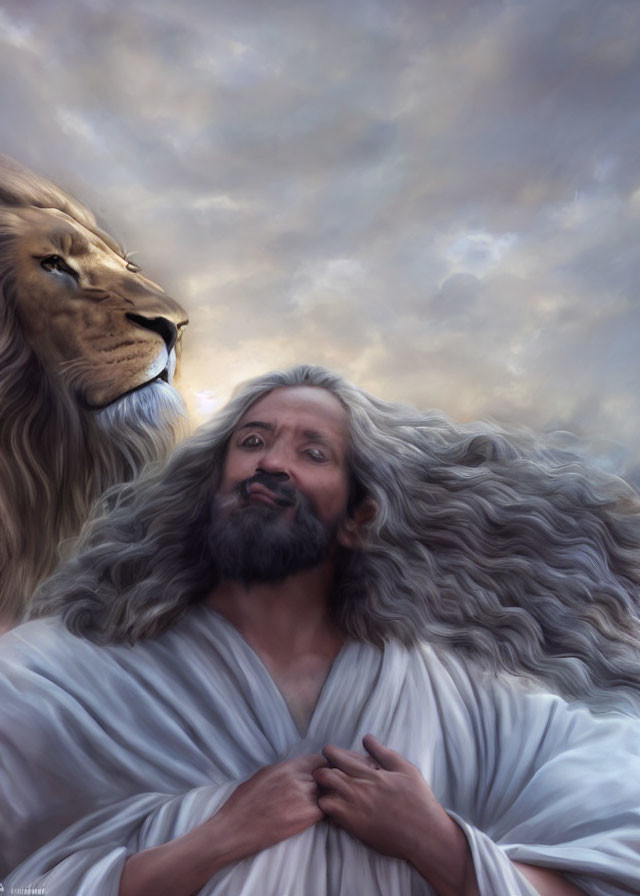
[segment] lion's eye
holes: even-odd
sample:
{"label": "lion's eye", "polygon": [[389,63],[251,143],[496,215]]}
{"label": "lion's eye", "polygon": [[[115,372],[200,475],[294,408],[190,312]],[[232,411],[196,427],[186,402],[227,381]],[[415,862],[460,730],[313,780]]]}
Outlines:
{"label": "lion's eye", "polygon": [[73,269],[58,255],[51,255],[41,259],[41,267],[45,270],[52,272],[56,272],[68,274],[77,279],[79,274]]}

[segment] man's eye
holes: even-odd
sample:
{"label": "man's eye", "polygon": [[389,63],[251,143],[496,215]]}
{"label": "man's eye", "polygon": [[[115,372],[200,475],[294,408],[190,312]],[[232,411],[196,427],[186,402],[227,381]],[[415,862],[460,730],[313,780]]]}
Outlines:
{"label": "man's eye", "polygon": [[56,272],[68,274],[77,279],[78,275],[76,271],[71,268],[60,255],[51,255],[42,258],[40,264],[43,269],[50,272]]}
{"label": "man's eye", "polygon": [[252,434],[242,439],[239,443],[241,447],[250,448],[257,448],[263,446],[263,441],[258,435]]}
{"label": "man's eye", "polygon": [[313,460],[317,462],[322,462],[326,460],[326,456],[324,452],[320,449],[314,447],[305,449],[305,453]]}

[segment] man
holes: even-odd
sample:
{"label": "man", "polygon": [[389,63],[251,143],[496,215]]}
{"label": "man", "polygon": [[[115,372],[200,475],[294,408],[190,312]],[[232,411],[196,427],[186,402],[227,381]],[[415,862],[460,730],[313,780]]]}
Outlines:
{"label": "man", "polygon": [[[599,715],[533,687],[535,677],[567,695],[633,712],[637,706],[638,622],[635,606],[640,517],[630,492],[609,477],[588,478],[578,466],[499,431],[457,428],[443,419],[384,404],[319,368],[299,368],[259,379],[242,391],[210,426],[181,447],[167,467],[113,493],[86,530],[79,550],[40,591],[40,613],[62,613],[28,623],[3,638],[0,718],[2,859],[7,885],[41,887],[55,894],[389,894],[630,894],[640,889],[640,741],[637,718]],[[508,672],[528,677],[527,689]]]}

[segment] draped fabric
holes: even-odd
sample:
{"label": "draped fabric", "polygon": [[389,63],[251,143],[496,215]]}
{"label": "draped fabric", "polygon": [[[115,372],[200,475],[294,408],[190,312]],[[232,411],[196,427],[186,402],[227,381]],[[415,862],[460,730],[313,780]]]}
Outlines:
{"label": "draped fabric", "polygon": [[[215,813],[237,785],[262,767],[301,753],[318,753],[327,742],[362,751],[361,737],[369,731],[417,765],[439,801],[461,825],[469,841],[482,896],[530,896],[535,892],[510,862],[514,859],[561,870],[589,895],[640,894],[640,722],[619,716],[595,716],[552,695],[527,691],[510,678],[499,681],[425,646],[408,650],[393,642],[382,650],[350,640],[335,659],[304,736],[297,730],[284,700],[259,658],[231,625],[204,604],[190,611],[176,626],[158,638],[131,646],[98,647],[67,632],[56,618],[26,623],[0,639],[0,875],[6,887],[43,887],[56,896],[116,896],[126,856],[180,836]],[[433,891],[409,864],[374,852],[326,820],[215,875],[200,892],[209,896],[429,896]]]}

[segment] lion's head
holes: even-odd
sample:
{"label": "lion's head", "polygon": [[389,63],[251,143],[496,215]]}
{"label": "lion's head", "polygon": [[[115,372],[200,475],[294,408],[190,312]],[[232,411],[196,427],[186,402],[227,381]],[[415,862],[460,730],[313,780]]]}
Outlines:
{"label": "lion's head", "polygon": [[185,311],[139,271],[110,236],[99,229],[92,213],[50,182],[0,156],[0,626],[20,618],[35,584],[55,566],[60,541],[77,534],[94,500],[109,486],[134,476],[146,462],[163,458],[186,426],[185,410],[173,383],[183,329],[188,320]]}

